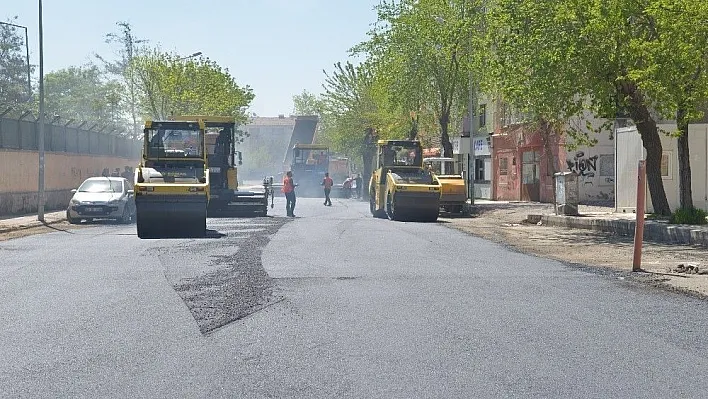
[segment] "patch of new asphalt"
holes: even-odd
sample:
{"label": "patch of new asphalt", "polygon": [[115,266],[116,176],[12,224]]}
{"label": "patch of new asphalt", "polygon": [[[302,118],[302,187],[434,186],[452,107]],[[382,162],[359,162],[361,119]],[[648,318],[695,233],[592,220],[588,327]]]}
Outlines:
{"label": "patch of new asphalt", "polygon": [[206,334],[282,300],[274,291],[274,282],[265,271],[261,259],[261,252],[276,232],[291,219],[280,217],[261,217],[237,219],[210,219],[208,237],[203,240],[178,241],[174,245],[169,241],[165,241],[166,245],[154,249],[169,281],[180,296],[192,314],[202,334]]}

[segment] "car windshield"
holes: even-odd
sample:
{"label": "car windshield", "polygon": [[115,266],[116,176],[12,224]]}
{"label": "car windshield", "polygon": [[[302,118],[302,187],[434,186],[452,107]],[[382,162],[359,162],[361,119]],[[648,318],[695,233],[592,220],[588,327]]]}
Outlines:
{"label": "car windshield", "polygon": [[111,180],[107,179],[105,180],[87,180],[79,187],[78,192],[98,193],[117,192],[122,192],[122,182],[117,180]]}

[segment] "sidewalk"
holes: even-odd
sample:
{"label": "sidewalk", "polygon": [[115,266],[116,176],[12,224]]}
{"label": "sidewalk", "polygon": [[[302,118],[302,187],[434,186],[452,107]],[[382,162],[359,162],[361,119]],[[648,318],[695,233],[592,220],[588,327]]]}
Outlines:
{"label": "sidewalk", "polygon": [[[647,236],[642,251],[642,272],[632,273],[634,224],[635,214],[614,214],[614,208],[609,206],[579,206],[580,217],[555,216],[553,204],[475,200],[470,217],[441,215],[440,223],[476,236],[493,241],[521,252],[564,262],[572,267],[589,268],[603,274],[612,273],[619,279],[665,288],[708,298],[708,253],[705,246],[698,244],[698,237],[703,237],[708,227],[679,226],[657,221],[647,221]],[[524,268],[523,263],[509,266]],[[690,240],[695,244],[681,244]]]}
{"label": "sidewalk", "polygon": [[[625,236],[634,236],[636,223],[636,214],[630,213],[616,213],[611,212],[583,212],[578,216],[567,216],[551,214],[529,214],[526,220],[530,223],[538,224],[547,226],[586,229]],[[670,224],[664,220],[645,220],[644,232],[643,236],[644,240],[660,243],[687,245],[696,245],[708,248],[708,225],[699,226]]]}
{"label": "sidewalk", "polygon": [[12,231],[21,230],[59,223],[66,220],[66,210],[50,212],[45,212],[45,222],[43,223],[37,220],[37,214],[14,217],[0,217],[0,233],[4,233]]}
{"label": "sidewalk", "polygon": [[[504,207],[516,207],[522,210],[525,206],[529,211],[525,218],[525,222],[542,226],[592,230],[593,231],[632,237],[634,236],[636,221],[636,213],[614,213],[614,207],[607,206],[579,205],[579,216],[572,216],[556,215],[552,204],[483,200],[477,199],[472,207],[472,213]],[[645,220],[644,233],[644,240],[659,243],[686,245],[696,245],[708,248],[708,225],[680,225],[670,224],[664,220]]]}

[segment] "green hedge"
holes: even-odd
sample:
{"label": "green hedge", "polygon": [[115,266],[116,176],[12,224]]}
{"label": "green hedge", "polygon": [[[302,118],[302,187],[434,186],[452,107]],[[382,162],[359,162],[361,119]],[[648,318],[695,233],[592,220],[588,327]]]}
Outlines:
{"label": "green hedge", "polygon": [[708,222],[706,218],[708,215],[704,210],[695,208],[689,209],[682,208],[674,212],[670,218],[669,223],[676,224],[701,225],[707,224]]}

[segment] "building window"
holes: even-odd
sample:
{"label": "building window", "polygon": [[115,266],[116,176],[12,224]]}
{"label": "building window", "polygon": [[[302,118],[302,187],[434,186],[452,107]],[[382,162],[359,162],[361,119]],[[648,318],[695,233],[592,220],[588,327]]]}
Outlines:
{"label": "building window", "polygon": [[500,176],[504,176],[508,175],[508,158],[504,157],[499,159],[499,174]]}
{"label": "building window", "polygon": [[484,159],[475,159],[475,181],[481,181],[485,180],[485,164]]}
{"label": "building window", "polygon": [[486,104],[482,104],[479,108],[479,126],[482,127],[486,126]]}
{"label": "building window", "polygon": [[663,152],[662,155],[660,167],[661,171],[661,174],[662,178],[672,179],[670,178],[672,177],[671,170],[671,152]]}
{"label": "building window", "polygon": [[540,152],[538,151],[527,151],[522,153],[522,162],[525,163],[533,163],[540,162],[541,158]]}

